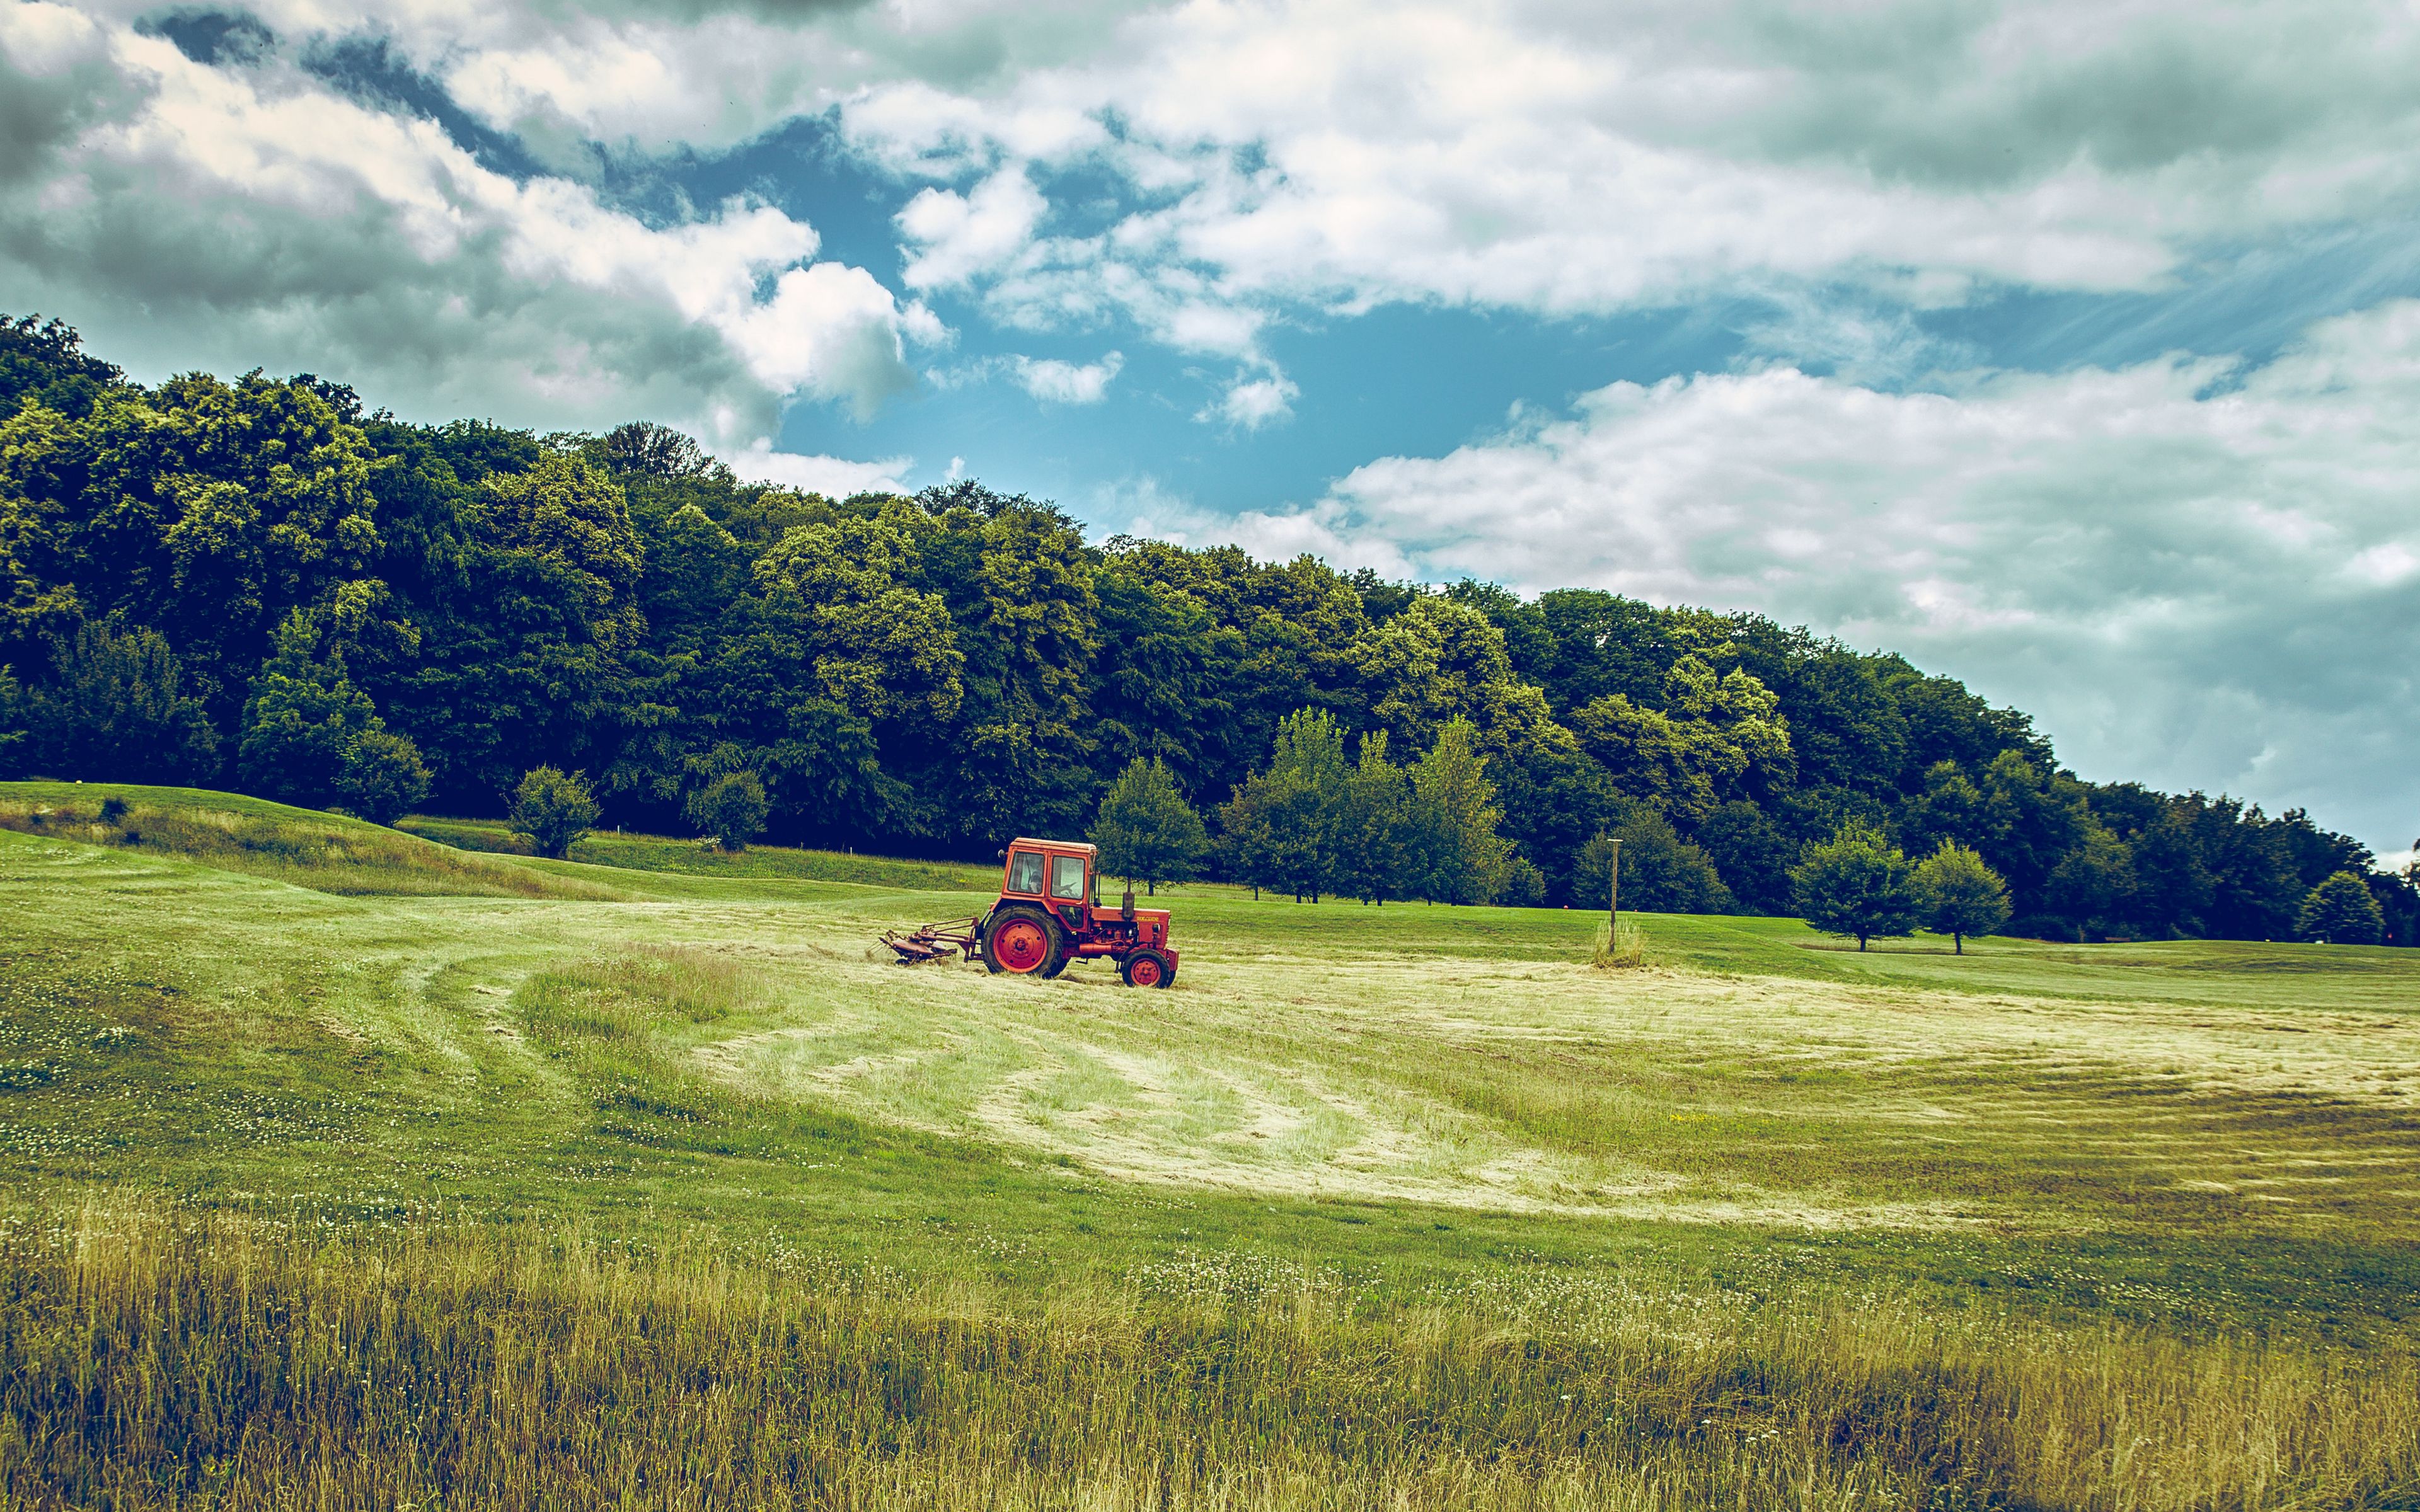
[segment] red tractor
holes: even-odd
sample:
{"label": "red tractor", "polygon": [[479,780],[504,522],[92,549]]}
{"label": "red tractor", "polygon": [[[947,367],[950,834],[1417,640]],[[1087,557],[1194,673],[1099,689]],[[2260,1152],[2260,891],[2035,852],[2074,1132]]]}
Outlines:
{"label": "red tractor", "polygon": [[1104,956],[1117,963],[1122,980],[1130,986],[1165,988],[1173,981],[1179,954],[1168,945],[1170,914],[1165,910],[1137,909],[1130,885],[1117,909],[1103,908],[1095,892],[1095,847],[1086,843],[1019,838],[1006,850],[1001,894],[986,914],[925,925],[911,933],[890,931],[881,937],[906,965],[940,959],[954,949],[968,962],[980,957],[990,971],[1055,978],[1074,960]]}

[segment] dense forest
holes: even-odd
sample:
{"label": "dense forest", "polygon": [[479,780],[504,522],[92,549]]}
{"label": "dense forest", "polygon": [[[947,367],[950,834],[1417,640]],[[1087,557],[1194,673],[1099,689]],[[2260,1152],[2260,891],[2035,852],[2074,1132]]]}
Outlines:
{"label": "dense forest", "polygon": [[1787,912],[1790,869],[1807,844],[1861,823],[1917,854],[1948,838],[1978,850],[2007,881],[2021,932],[2051,937],[2291,937],[2306,894],[2339,871],[2366,878],[2395,944],[2420,931],[2420,893],[2350,838],[2230,799],[2078,780],[2023,713],[1991,706],[1955,680],[1753,615],[1661,608],[1594,590],[1527,597],[1475,580],[1439,587],[1123,537],[1093,545],[1061,510],[970,482],[840,501],[738,480],[679,433],[639,423],[598,436],[400,423],[333,380],[187,375],[147,389],[85,352],[70,328],[0,317],[0,774],[222,785],[320,807],[349,803],[399,762],[430,810],[492,814],[531,768],[584,772],[609,824],[677,831],[700,789],[743,770],[760,781],[777,840],[985,856],[1006,836],[1085,833],[1106,791],[1137,758],[1157,759],[1217,833],[1272,760],[1282,722],[1410,764],[1450,730],[1478,756],[1516,902],[1603,903],[1602,837],[1622,835],[1643,861],[1637,905]]}

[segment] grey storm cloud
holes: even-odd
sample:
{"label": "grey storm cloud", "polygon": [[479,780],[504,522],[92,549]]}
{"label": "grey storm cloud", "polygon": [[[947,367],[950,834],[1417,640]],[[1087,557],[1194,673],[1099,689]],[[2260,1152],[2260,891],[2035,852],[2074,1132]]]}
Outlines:
{"label": "grey storm cloud", "polygon": [[641,415],[677,420],[729,444],[768,434],[793,393],[863,408],[910,385],[895,301],[862,271],[809,263],[817,240],[812,229],[768,209],[734,205],[693,225],[658,230],[610,210],[581,186],[544,178],[517,183],[484,169],[431,122],[362,107],[274,60],[242,69],[205,67],[152,39],[50,7],[19,6],[0,35],[0,126],[10,147],[0,184],[0,291],[8,308],[69,314],[99,347],[152,375],[199,365],[338,372],[409,415],[482,414],[516,424],[596,425]]}
{"label": "grey storm cloud", "polygon": [[1859,7],[1708,7],[1672,15],[1672,34],[1657,54],[1660,65],[1757,83],[1736,110],[1674,114],[1670,130],[1704,129],[1700,140],[1782,162],[1853,161],[1883,178],[1938,188],[2005,189],[2084,161],[2118,175],[2221,169],[2346,145],[2373,146],[2420,116],[2409,81],[2420,57],[2420,29],[2408,12],[2354,0],[2285,6],[2008,6],[1922,1]]}

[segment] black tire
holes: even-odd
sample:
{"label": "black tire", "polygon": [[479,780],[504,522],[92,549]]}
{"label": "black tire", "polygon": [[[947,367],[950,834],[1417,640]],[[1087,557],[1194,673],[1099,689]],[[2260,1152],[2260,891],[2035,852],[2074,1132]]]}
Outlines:
{"label": "black tire", "polygon": [[[1040,909],[1023,905],[1010,905],[996,909],[985,927],[982,950],[983,959],[990,971],[1039,976],[1047,980],[1064,968],[1065,948],[1055,921]],[[1023,956],[1019,951],[1035,945],[1035,932],[1039,932],[1038,958]]]}
{"label": "black tire", "polygon": [[[1122,980],[1127,986],[1143,986],[1164,989],[1172,983],[1176,966],[1166,955],[1155,949],[1143,948],[1131,952],[1121,961],[1119,967]],[[1139,974],[1149,980],[1139,981]]]}

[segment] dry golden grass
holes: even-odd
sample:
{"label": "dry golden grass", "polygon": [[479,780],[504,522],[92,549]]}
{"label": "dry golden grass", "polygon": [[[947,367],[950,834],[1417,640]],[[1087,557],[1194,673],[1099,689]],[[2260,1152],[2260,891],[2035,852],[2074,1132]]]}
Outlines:
{"label": "dry golden grass", "polygon": [[11,1508],[690,1507],[1173,1508],[1980,1508],[2172,1509],[2386,1505],[2420,1490],[2420,1370],[2410,1352],[2325,1353],[2285,1343],[2177,1340],[2114,1324],[2049,1330],[1978,1309],[1954,1316],[1895,1307],[1887,1296],[1780,1298],[1544,1280],[1373,1311],[1311,1280],[1166,1273],[1126,1290],[1019,1294],[740,1266],[680,1245],[639,1256],[564,1230],[430,1229],[336,1236],[318,1224],[178,1213],[119,1196],[8,1231],[0,1250],[9,1327],[0,1333],[0,1504]]}

